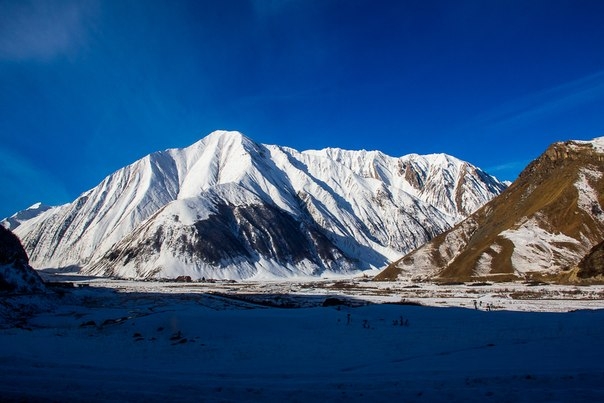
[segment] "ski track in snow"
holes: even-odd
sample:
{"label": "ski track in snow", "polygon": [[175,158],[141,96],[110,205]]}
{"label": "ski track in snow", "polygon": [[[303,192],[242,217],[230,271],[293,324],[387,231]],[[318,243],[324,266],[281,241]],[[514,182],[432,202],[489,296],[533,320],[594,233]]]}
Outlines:
{"label": "ski track in snow", "polygon": [[[599,348],[604,330],[604,286],[585,287],[517,284],[439,286],[430,284],[374,283],[358,280],[330,279],[321,281],[184,283],[135,282],[72,277],[67,279],[85,287],[63,289],[62,297],[19,297],[3,298],[0,313],[14,321],[3,320],[0,333],[0,391],[3,401],[266,401],[460,401],[601,401],[604,397],[604,352]],[[34,300],[42,308],[30,317],[17,318],[8,308]],[[328,296],[350,301],[350,306],[320,307]],[[292,309],[274,307],[296,306]]]}

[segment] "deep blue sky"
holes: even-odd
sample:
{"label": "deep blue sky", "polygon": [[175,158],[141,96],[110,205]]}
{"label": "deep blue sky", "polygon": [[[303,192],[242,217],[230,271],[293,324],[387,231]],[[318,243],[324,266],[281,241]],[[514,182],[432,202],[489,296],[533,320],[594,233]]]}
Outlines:
{"label": "deep blue sky", "polygon": [[0,218],[40,201],[53,205],[70,201],[115,170],[151,152],[168,148],[187,146],[216,129],[239,130],[258,142],[290,146],[300,150],[330,146],[351,149],[379,149],[390,155],[444,152],[471,162],[502,179],[513,180],[522,168],[554,141],[604,137],[604,1],[522,1],[288,0],[216,0],[0,1]]}

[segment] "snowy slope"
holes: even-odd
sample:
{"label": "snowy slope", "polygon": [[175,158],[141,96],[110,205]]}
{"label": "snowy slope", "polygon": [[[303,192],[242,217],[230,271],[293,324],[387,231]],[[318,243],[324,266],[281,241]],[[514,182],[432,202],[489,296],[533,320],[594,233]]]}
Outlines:
{"label": "snowy slope", "polygon": [[445,155],[393,158],[378,152],[331,150],[299,152],[290,148],[258,144],[237,132],[217,131],[184,149],[172,149],[152,154],[114,173],[70,204],[55,208],[24,222],[16,229],[35,267],[79,266],[89,273],[138,278],[189,275],[193,277],[238,278],[308,275],[319,275],[324,272],[345,273],[361,269],[376,268],[424,243],[451,226],[504,189],[505,185],[468,164]]}
{"label": "snowy slope", "polygon": [[325,156],[342,164],[361,176],[379,180],[387,186],[398,188],[423,201],[428,203],[453,216],[459,217],[466,216],[478,209],[495,194],[498,194],[506,187],[489,175],[468,163],[451,156],[444,154],[418,155],[412,154],[398,158],[388,156],[378,151],[351,151],[329,148],[318,151],[306,151],[305,154]]}
{"label": "snowy slope", "polygon": [[[578,271],[577,266],[590,250],[604,239],[604,146],[604,137],[591,141],[555,143],[541,156],[530,164],[507,190],[454,228],[393,264],[377,277],[384,279],[407,278],[430,278],[437,276],[448,279],[463,280],[474,278],[537,278],[552,281],[573,281],[578,276],[583,279],[590,277]],[[600,275],[601,268],[590,272]]]}
{"label": "snowy slope", "polygon": [[24,210],[18,212],[14,214],[10,217],[8,217],[0,221],[0,225],[1,225],[8,229],[13,230],[21,224],[21,222],[27,221],[32,219],[52,208],[51,206],[48,206],[41,203],[37,203]]}

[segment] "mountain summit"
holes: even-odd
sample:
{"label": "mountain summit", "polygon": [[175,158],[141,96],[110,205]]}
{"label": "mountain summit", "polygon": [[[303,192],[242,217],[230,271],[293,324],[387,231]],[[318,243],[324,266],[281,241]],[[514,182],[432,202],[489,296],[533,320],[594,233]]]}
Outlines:
{"label": "mountain summit", "polygon": [[[381,280],[412,278],[418,279],[437,278],[449,280],[493,279],[545,279],[559,281],[567,281],[577,277],[584,278],[603,274],[601,268],[594,268],[594,262],[601,261],[600,244],[604,237],[604,137],[587,142],[575,141],[555,143],[527,167],[509,188],[452,229],[436,237],[430,242],[393,263],[375,278]],[[590,259],[583,259],[591,250]]]}
{"label": "mountain summit", "polygon": [[84,193],[72,203],[45,211],[15,228],[35,267],[79,266],[86,273],[132,278],[161,278],[181,276],[238,279],[322,274],[326,272],[345,273],[384,266],[389,261],[419,246],[458,222],[502,191],[505,185],[469,164],[445,155],[390,157],[376,151],[350,151],[335,149],[299,152],[290,148],[259,144],[237,132],[217,131],[186,148],[167,150],[151,154],[105,178],[98,186]]}

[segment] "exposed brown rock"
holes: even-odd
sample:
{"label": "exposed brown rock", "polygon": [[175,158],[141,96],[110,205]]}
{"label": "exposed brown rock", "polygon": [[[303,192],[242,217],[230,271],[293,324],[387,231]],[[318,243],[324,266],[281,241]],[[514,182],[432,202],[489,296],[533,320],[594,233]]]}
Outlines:
{"label": "exposed brown rock", "polygon": [[589,278],[600,277],[604,276],[604,241],[603,241],[591,249],[588,255],[584,257],[578,265],[579,269],[577,273],[577,277],[581,279]]}
{"label": "exposed brown rock", "polygon": [[[560,235],[561,239],[571,239],[575,242],[557,242],[551,250],[564,250],[564,256],[551,254],[551,267],[546,270],[549,276],[576,266],[589,249],[604,239],[604,155],[588,142],[569,142],[552,144],[539,158],[528,165],[515,182],[504,192],[452,229],[435,238],[430,242],[393,263],[377,276],[376,280],[395,280],[401,276],[419,279],[435,278],[450,281],[468,281],[487,278],[491,279],[538,275],[543,275],[542,268],[534,267],[534,273],[519,272],[512,259],[516,245],[501,233],[515,230],[530,220],[547,233]],[[589,209],[579,205],[579,191],[576,184],[583,179],[597,194],[597,199]],[[597,264],[600,255],[595,254],[592,259],[596,267],[587,263],[580,273],[584,276],[600,275],[603,271]],[[586,176],[584,172],[593,172],[592,176]]]}

